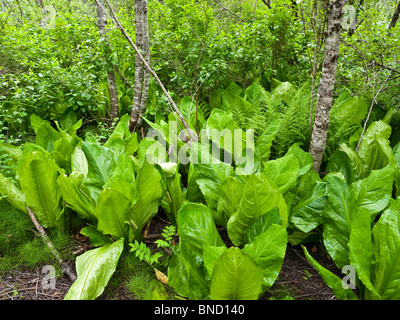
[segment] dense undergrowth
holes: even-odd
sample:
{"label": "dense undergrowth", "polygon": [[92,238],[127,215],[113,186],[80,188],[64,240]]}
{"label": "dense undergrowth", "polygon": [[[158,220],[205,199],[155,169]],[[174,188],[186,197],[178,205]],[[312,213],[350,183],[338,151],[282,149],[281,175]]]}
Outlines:
{"label": "dense undergrowth", "polygon": [[[313,169],[313,159],[308,152],[316,95],[312,84],[320,76],[312,72],[321,62],[315,30],[318,16],[312,15],[325,10],[307,1],[298,11],[287,1],[278,1],[271,9],[256,1],[233,2],[228,10],[211,1],[148,1],[152,66],[168,89],[182,115],[198,141],[188,141],[184,127],[155,82],[151,80],[143,129],[130,133],[128,126],[133,95],[134,53],[117,31],[109,30],[111,53],[105,57],[91,4],[61,0],[55,5],[57,16],[48,28],[41,27],[42,13],[30,7],[19,16],[3,10],[0,14],[0,140],[0,273],[47,264],[57,264],[31,223],[26,207],[30,207],[64,260],[74,260],[75,235],[87,237],[90,247],[74,261],[78,277],[64,299],[96,299],[123,283],[135,299],[258,299],[265,296],[278,278],[288,246],[316,244],[329,255],[338,269],[351,268],[355,290],[342,286],[342,279],[321,266],[304,247],[304,254],[339,299],[396,299],[400,298],[397,258],[400,252],[399,220],[400,208],[400,124],[396,51],[398,26],[388,36],[368,41],[369,34],[383,34],[385,14],[371,5],[376,15],[360,12],[365,21],[353,36],[344,34],[338,77],[330,119],[327,146],[319,175]],[[110,99],[105,74],[110,65],[117,72],[119,119],[109,120]],[[131,1],[119,1],[115,8],[129,34],[133,34],[134,18]],[[150,222],[158,215],[168,222],[151,246],[145,242]],[[363,43],[374,43],[363,56]]]}

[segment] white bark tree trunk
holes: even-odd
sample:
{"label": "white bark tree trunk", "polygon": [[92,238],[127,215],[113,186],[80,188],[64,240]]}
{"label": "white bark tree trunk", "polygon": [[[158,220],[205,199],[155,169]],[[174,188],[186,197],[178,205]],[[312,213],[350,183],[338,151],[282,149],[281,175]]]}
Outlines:
{"label": "white bark tree trunk", "polygon": [[108,60],[107,57],[111,52],[111,47],[108,36],[106,28],[107,22],[106,13],[104,10],[104,4],[103,0],[95,0],[100,35],[103,40],[103,44],[105,49],[106,57],[107,64],[111,65],[107,69],[107,79],[110,96],[110,118],[114,120],[117,116],[118,118],[119,110],[118,94],[114,68]]}
{"label": "white bark tree trunk", "polygon": [[330,0],[328,3],[327,29],[325,43],[324,58],[321,76],[317,96],[316,114],[313,129],[310,145],[309,152],[314,158],[314,171],[319,172],[327,142],[327,134],[330,121],[330,112],[332,105],[338,58],[339,58],[339,49],[341,37],[342,20],[344,11],[344,7],[348,0]]}
{"label": "white bark tree trunk", "polygon": [[[149,79],[150,75],[148,70],[147,70],[138,55],[136,55],[135,62],[135,72],[134,95],[129,127],[130,131],[134,131],[142,122],[141,115],[145,113],[149,86]],[[136,41],[136,45],[141,52],[148,65],[150,65],[150,50],[149,46],[148,23],[147,4],[147,0],[135,0],[135,16],[136,22],[135,27]]]}

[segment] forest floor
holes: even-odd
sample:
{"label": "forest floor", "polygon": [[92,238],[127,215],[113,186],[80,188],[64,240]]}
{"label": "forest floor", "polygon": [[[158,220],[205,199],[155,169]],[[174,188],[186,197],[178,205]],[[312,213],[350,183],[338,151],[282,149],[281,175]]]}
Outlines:
{"label": "forest floor", "polygon": [[[58,266],[53,262],[43,262],[34,267],[28,268],[22,265],[11,270],[0,270],[0,300],[62,300],[72,284],[69,278],[61,273]],[[269,299],[324,300],[332,300],[336,299],[332,291],[324,282],[319,274],[308,262],[304,256],[302,249],[298,246],[292,247],[289,243],[283,265],[276,282],[262,298],[262,300]],[[145,263],[139,261],[131,255],[127,255],[126,261],[120,262],[116,272],[113,276],[104,292],[98,299],[103,300],[128,300],[151,299],[154,295],[153,291],[157,288],[158,298],[175,299],[174,293],[164,289],[155,279],[152,269]],[[326,268],[339,276],[340,272],[329,258],[316,245],[308,245],[307,248],[318,262]],[[154,242],[168,222],[157,215],[153,220],[148,231],[150,236],[145,242],[150,248],[155,248]],[[89,241],[78,233],[70,238],[73,243],[68,249],[75,257],[91,248]],[[50,264],[55,266],[57,276],[52,287],[49,281],[49,269],[42,269]],[[225,230],[219,230],[222,238],[230,245]],[[74,259],[65,260],[73,270],[75,266]],[[7,257],[0,251],[0,262]]]}

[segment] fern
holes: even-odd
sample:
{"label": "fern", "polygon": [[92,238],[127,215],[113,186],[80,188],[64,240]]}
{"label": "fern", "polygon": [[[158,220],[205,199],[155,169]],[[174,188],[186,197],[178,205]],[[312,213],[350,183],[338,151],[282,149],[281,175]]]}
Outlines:
{"label": "fern", "polygon": [[144,261],[153,267],[153,263],[154,264],[158,263],[160,258],[163,256],[162,253],[158,252],[159,253],[152,254],[150,248],[146,246],[144,242],[140,242],[140,244],[136,239],[134,243],[130,243],[131,248],[130,252],[136,254],[134,255],[140,259],[138,260]]}

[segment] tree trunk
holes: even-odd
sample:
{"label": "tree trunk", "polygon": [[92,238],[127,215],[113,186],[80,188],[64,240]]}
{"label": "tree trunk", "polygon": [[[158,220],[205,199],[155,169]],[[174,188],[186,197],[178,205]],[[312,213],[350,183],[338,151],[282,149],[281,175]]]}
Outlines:
{"label": "tree trunk", "polygon": [[95,0],[98,20],[98,24],[100,35],[103,40],[103,45],[105,49],[105,56],[108,67],[107,68],[107,79],[110,97],[110,118],[114,120],[117,116],[118,118],[119,110],[118,94],[114,68],[112,64],[109,60],[108,62],[111,52],[111,47],[108,36],[106,28],[107,22],[106,13],[104,8],[104,4],[103,0]]}
{"label": "tree trunk", "polygon": [[348,31],[348,35],[351,37],[355,32],[357,28],[358,24],[358,13],[360,12],[362,4],[363,4],[364,0],[360,0],[356,9],[356,12],[349,29]]}
{"label": "tree trunk", "polygon": [[328,129],[330,121],[330,110],[332,106],[333,97],[333,93],[335,82],[341,35],[342,21],[345,5],[348,0],[331,0],[328,4],[327,30],[326,35],[325,42],[324,59],[317,97],[316,115],[310,144],[309,153],[314,157],[314,170],[318,173],[322,162],[323,156],[326,146]]}
{"label": "tree trunk", "polygon": [[389,26],[389,30],[395,27],[396,24],[400,14],[400,0],[397,6],[396,10],[392,18],[391,22]]}
{"label": "tree trunk", "polygon": [[[135,131],[137,127],[141,125],[142,121],[141,115],[145,113],[149,86],[149,80],[150,76],[149,71],[145,68],[143,63],[137,54],[136,56],[135,61],[135,72],[134,95],[132,108],[129,125],[130,132]],[[147,4],[147,0],[135,0],[135,17],[136,21],[135,25],[136,45],[142,54],[147,63],[150,64],[150,50],[149,46],[148,23]]]}

